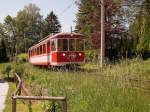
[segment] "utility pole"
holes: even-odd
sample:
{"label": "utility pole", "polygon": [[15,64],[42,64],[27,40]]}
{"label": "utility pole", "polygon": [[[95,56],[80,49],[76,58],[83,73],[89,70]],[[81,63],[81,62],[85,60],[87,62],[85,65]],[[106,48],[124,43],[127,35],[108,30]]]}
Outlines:
{"label": "utility pole", "polygon": [[101,50],[100,54],[101,58],[100,56],[100,61],[101,67],[103,67],[105,60],[105,11],[104,0],[101,0]]}

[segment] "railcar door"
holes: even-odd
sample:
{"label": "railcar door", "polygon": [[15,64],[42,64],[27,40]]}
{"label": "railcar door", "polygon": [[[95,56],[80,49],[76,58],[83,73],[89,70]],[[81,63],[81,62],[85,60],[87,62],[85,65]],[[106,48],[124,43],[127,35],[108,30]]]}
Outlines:
{"label": "railcar door", "polygon": [[56,65],[57,59],[57,52],[56,54],[57,50],[57,39],[52,39],[50,42],[50,64],[52,65]]}
{"label": "railcar door", "polygon": [[47,43],[47,60],[49,66],[50,64],[50,40],[48,40]]}

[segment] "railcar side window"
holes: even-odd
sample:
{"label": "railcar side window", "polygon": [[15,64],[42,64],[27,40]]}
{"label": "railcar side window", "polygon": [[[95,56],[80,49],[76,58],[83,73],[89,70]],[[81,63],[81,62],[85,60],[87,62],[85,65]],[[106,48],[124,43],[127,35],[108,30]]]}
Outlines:
{"label": "railcar side window", "polygon": [[29,57],[31,57],[31,56],[30,53],[31,54],[29,49],[28,53],[29,53]]}
{"label": "railcar side window", "polygon": [[66,39],[58,39],[58,51],[68,51],[68,40]]}
{"label": "railcar side window", "polygon": [[31,49],[31,56],[33,56],[33,51]]}
{"label": "railcar side window", "polygon": [[40,54],[42,54],[42,45],[40,45]]}
{"label": "railcar side window", "polygon": [[40,47],[38,47],[38,52],[40,56]]}
{"label": "railcar side window", "polygon": [[32,57],[31,50],[30,51],[30,57]]}
{"label": "railcar side window", "polygon": [[30,56],[32,57],[32,49],[30,52]]}
{"label": "railcar side window", "polygon": [[34,48],[34,57],[36,54],[36,50]]}
{"label": "railcar side window", "polygon": [[35,55],[37,55],[37,49],[35,47]]}
{"label": "railcar side window", "polygon": [[84,40],[81,40],[77,39],[76,42],[76,50],[79,51],[83,51],[84,49]]}
{"label": "railcar side window", "polygon": [[50,51],[50,41],[48,41],[47,44],[47,53],[51,52]]}
{"label": "railcar side window", "polygon": [[33,57],[34,55],[34,48],[33,50]]}
{"label": "railcar side window", "polygon": [[76,49],[75,43],[75,39],[70,39],[69,42],[69,51],[75,51]]}
{"label": "railcar side window", "polygon": [[56,42],[57,41],[53,40],[51,42],[51,51],[56,51]]}
{"label": "railcar side window", "polygon": [[34,47],[32,50],[33,54],[32,53],[33,57],[35,54]]}
{"label": "railcar side window", "polygon": [[37,49],[37,55],[39,55],[39,47],[35,49]]}
{"label": "railcar side window", "polygon": [[44,44],[43,47],[43,53],[46,53],[46,44]]}

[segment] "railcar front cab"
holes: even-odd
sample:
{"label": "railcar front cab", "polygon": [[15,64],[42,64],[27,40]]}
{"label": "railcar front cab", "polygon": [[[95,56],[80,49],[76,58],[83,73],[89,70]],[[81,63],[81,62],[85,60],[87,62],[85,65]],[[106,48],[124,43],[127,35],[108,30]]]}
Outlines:
{"label": "railcar front cab", "polygon": [[78,38],[59,38],[55,39],[56,38],[52,39],[51,40],[51,59],[50,59],[52,63],[51,64],[51,65],[58,66],[62,66],[66,65],[75,64],[79,65],[85,63],[84,45],[84,39]]}

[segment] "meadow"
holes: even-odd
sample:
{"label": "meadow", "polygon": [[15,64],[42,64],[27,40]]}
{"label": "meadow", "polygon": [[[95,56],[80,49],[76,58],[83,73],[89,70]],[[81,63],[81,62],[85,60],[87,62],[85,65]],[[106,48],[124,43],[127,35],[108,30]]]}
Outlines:
{"label": "meadow", "polygon": [[[93,63],[88,63],[84,65],[78,70],[66,70],[62,69],[56,70],[52,70],[36,67],[33,66],[27,63],[16,63],[0,64],[2,67],[1,72],[7,65],[11,65],[13,69],[22,75],[23,82],[25,85],[33,95],[64,96],[67,98],[68,112],[149,112],[150,108],[150,100],[148,95],[136,90],[131,86],[127,83],[126,79],[131,78],[135,78],[145,80],[150,80],[150,60],[144,61],[140,59],[133,59],[131,60],[127,60],[120,62],[117,64],[112,64],[106,65],[102,70],[99,66],[99,64]],[[30,109],[28,105],[27,105],[19,101],[17,107],[18,112],[25,112],[29,111],[30,112],[50,112],[51,106],[54,103],[44,102],[34,102]],[[8,112],[11,110],[10,105],[11,107],[11,102],[10,94],[15,88],[14,84],[10,81],[10,89],[6,104],[7,104],[6,108],[4,112]],[[56,104],[57,112],[59,112],[59,106],[56,102]]]}

